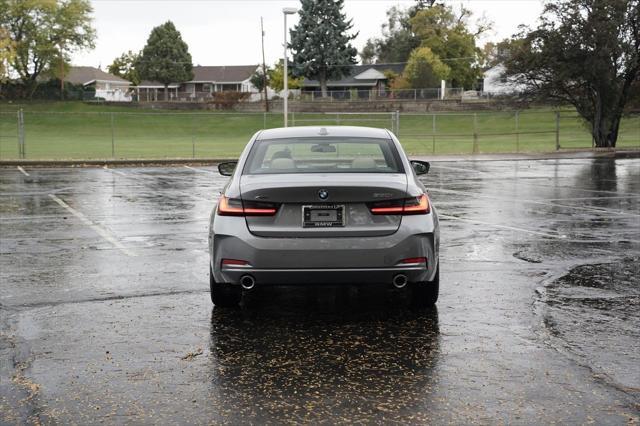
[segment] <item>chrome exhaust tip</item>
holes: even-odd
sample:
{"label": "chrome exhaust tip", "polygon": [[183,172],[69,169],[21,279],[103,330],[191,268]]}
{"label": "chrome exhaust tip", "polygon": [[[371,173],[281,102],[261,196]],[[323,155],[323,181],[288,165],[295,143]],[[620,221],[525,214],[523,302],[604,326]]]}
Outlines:
{"label": "chrome exhaust tip", "polygon": [[250,290],[254,288],[255,286],[255,280],[253,276],[249,275],[243,275],[240,279],[240,283],[241,287],[245,290]]}
{"label": "chrome exhaust tip", "polygon": [[393,283],[394,287],[400,289],[405,287],[408,283],[408,279],[406,275],[402,274],[397,274],[399,275],[394,276],[392,283]]}

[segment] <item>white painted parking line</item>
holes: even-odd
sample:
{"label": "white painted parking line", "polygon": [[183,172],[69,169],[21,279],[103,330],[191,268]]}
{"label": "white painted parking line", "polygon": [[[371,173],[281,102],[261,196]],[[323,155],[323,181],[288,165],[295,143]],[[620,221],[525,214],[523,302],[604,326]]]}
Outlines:
{"label": "white painted parking line", "polygon": [[198,172],[217,175],[217,173],[216,173],[212,171],[196,168],[186,165],[184,165],[184,167],[193,171]]}
{"label": "white painted parking line", "polygon": [[21,166],[17,166],[17,169],[23,174],[28,177],[31,175],[25,171]]}
{"label": "white painted parking line", "polygon": [[498,224],[472,219],[462,218],[454,216],[438,213],[438,216],[443,218],[461,221],[478,224],[484,225],[496,228],[505,229],[519,232],[551,238],[564,240],[567,237],[564,235],[560,235],[530,230],[527,229]]}
{"label": "white painted parking line", "polygon": [[482,171],[480,170],[472,169],[457,167],[444,166],[440,165],[431,164],[430,168],[441,169],[470,172],[482,174],[492,174],[489,172]]}
{"label": "white painted parking line", "polygon": [[108,242],[128,256],[135,257],[136,255],[119,242],[109,231],[96,224],[89,219],[81,212],[74,209],[57,196],[49,193],[49,197],[66,210],[72,214],[85,224],[95,231],[99,235]]}
{"label": "white painted parking line", "polygon": [[558,207],[570,209],[617,215],[622,216],[627,216],[640,217],[640,214],[628,212],[615,211],[603,208],[586,206],[576,206],[551,202],[547,200],[541,201],[537,200],[517,199],[492,195],[482,195],[470,192],[430,187],[427,191],[432,192],[438,192],[456,194],[479,198],[491,199],[522,203],[542,205],[550,207]]}
{"label": "white painted parking line", "polygon": [[126,173],[115,170],[108,168],[109,167],[105,165],[103,168],[103,169],[115,174],[126,177],[132,177],[127,174]]}

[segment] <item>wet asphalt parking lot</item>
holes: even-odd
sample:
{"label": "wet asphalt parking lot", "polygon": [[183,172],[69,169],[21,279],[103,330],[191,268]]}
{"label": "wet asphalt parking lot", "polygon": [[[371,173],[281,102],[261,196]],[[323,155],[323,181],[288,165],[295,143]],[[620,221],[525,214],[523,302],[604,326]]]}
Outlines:
{"label": "wet asphalt parking lot", "polygon": [[225,181],[212,167],[0,169],[0,423],[344,423],[563,423],[636,424],[640,419],[640,159],[558,159],[534,161],[467,161],[435,162],[425,181],[441,218],[441,296],[435,311],[414,310],[402,292],[379,286],[258,289],[246,297],[239,311],[213,308],[208,293],[207,227],[210,209]]}

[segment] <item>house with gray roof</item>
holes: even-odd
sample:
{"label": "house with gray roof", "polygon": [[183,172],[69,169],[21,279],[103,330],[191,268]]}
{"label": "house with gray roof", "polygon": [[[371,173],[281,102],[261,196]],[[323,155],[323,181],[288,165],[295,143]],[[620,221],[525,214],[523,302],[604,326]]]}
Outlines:
{"label": "house with gray roof", "polygon": [[[342,93],[347,98],[351,97],[351,93],[357,93],[357,97],[365,99],[369,98],[372,92],[378,95],[384,95],[387,89],[387,78],[384,73],[390,71],[399,75],[404,71],[404,64],[370,64],[368,65],[354,65],[350,66],[350,74],[342,79],[328,81],[328,89],[333,97],[340,98]],[[313,93],[319,96],[321,91],[319,81],[315,80],[304,79],[301,86],[302,92]]]}
{"label": "house with gray roof", "polygon": [[[247,93],[256,93],[257,89],[250,82],[251,76],[258,70],[258,65],[216,66],[198,66],[193,67],[194,77],[189,81],[173,83],[169,85],[169,100],[205,100],[213,97],[215,92],[232,91]],[[153,101],[164,100],[164,85],[158,82],[148,81],[143,81],[135,87],[139,101]]]}
{"label": "house with gray roof", "polygon": [[97,68],[88,66],[72,66],[64,77],[65,82],[95,88],[95,97],[104,99],[106,101],[116,101],[127,102],[131,101],[130,90],[131,82]]}

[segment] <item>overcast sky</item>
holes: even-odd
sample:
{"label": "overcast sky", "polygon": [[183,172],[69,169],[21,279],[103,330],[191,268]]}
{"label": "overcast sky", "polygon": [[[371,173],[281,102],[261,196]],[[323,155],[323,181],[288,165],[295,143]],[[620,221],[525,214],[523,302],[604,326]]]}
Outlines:
{"label": "overcast sky", "polygon": [[[282,7],[299,7],[299,0],[92,0],[94,21],[98,36],[95,50],[75,53],[73,61],[75,65],[86,65],[107,67],[115,57],[128,50],[138,51],[143,48],[152,28],[168,20],[173,21],[187,43],[195,65],[232,65],[255,64],[261,62],[260,38],[260,17],[264,17],[266,61],[270,65],[282,56],[283,30]],[[493,32],[481,40],[481,44],[489,40],[499,40],[516,32],[518,24],[534,24],[542,9],[542,0],[451,0],[446,2],[457,8],[461,4],[470,9],[478,16],[484,14],[495,24]],[[413,5],[415,0],[346,0],[344,10],[348,17],[353,19],[354,31],[360,32],[353,44],[360,50],[368,38],[380,35],[380,25],[385,21],[387,9],[395,5],[405,7]],[[298,21],[295,15],[289,17],[290,27]]]}

